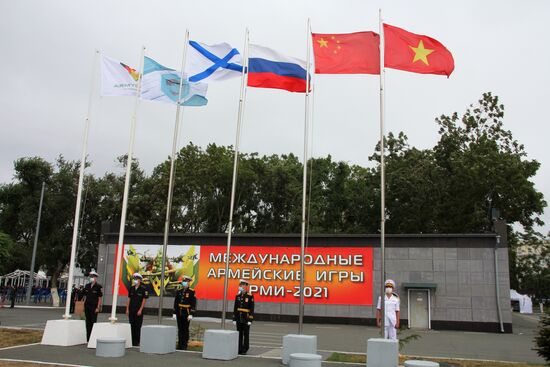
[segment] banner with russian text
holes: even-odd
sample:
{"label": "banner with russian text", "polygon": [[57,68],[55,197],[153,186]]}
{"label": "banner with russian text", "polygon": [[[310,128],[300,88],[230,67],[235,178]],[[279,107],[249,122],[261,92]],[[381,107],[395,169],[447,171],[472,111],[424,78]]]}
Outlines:
{"label": "banner with russian text", "polygon": [[[307,304],[327,304],[372,305],[373,283],[373,248],[357,247],[311,247],[306,248],[304,297]],[[232,246],[231,251],[228,295],[231,300],[237,291],[239,279],[247,279],[250,283],[250,291],[254,294],[256,302],[299,303],[300,292],[300,247],[254,246]],[[189,275],[193,277],[192,285],[195,289],[199,299],[212,300],[222,300],[225,271],[225,257],[226,247],[205,245],[185,246],[170,245],[168,250],[167,273],[167,288],[176,288],[182,275]],[[133,262],[133,267],[137,266],[151,289],[150,294],[157,295],[159,267],[155,264],[160,261],[161,245],[124,245],[123,269]],[[125,277],[121,275],[120,294],[124,294],[129,283]],[[141,265],[136,265],[138,258]]]}

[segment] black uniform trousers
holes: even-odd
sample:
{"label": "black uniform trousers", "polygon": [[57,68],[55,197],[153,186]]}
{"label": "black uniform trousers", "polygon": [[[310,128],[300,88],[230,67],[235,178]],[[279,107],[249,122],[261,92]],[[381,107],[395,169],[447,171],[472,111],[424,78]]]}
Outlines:
{"label": "black uniform trousers", "polygon": [[241,354],[247,353],[249,349],[249,338],[250,326],[249,324],[245,322],[246,323],[237,322],[236,326],[239,333],[238,353]]}
{"label": "black uniform trousers", "polygon": [[188,342],[189,338],[189,330],[190,322],[187,318],[189,314],[184,310],[180,310],[176,315],[178,330],[178,349],[183,350],[187,349]]}
{"label": "black uniform trousers", "polygon": [[16,292],[14,289],[11,294],[11,301],[10,308],[14,308],[16,297]]}
{"label": "black uniform trousers", "polygon": [[143,321],[143,314],[140,316],[137,315],[138,310],[129,310],[129,322],[131,326],[132,342],[133,346],[139,346],[140,344],[140,334]]}
{"label": "black uniform trousers", "polygon": [[75,290],[73,290],[71,294],[70,303],[70,309],[69,313],[72,314],[74,313],[75,306],[75,302],[76,298]]}
{"label": "black uniform trousers", "polygon": [[97,306],[94,305],[90,306],[85,304],[85,308],[84,306],[85,312],[86,324],[87,340],[89,341],[93,326],[93,324],[97,322],[97,319],[98,315],[95,311],[97,307]]}

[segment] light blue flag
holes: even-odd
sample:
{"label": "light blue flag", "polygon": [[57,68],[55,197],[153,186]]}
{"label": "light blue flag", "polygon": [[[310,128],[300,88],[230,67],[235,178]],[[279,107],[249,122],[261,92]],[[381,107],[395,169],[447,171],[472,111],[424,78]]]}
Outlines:
{"label": "light blue flag", "polygon": [[[149,57],[145,57],[144,62],[143,77],[141,87],[141,99],[148,100],[158,101],[175,104],[177,103],[180,91],[181,73],[163,66]],[[208,85],[204,83],[196,83],[188,82],[184,77],[183,85],[181,89],[181,97],[179,104],[185,106],[203,106],[207,104],[206,94]]]}

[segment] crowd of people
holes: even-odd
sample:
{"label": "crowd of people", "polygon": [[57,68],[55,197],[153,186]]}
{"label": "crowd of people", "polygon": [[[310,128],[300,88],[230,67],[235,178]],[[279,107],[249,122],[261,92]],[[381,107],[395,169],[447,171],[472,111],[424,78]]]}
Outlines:
{"label": "crowd of people", "polygon": [[[9,284],[0,286],[0,300],[2,305],[8,304],[12,305],[11,307],[17,303],[21,303],[26,302],[27,286],[21,286]],[[51,287],[47,286],[33,286],[31,292],[31,301],[36,304],[43,303],[50,303],[52,300],[51,291]],[[67,294],[66,288],[59,288],[58,291],[61,303],[65,303]]]}

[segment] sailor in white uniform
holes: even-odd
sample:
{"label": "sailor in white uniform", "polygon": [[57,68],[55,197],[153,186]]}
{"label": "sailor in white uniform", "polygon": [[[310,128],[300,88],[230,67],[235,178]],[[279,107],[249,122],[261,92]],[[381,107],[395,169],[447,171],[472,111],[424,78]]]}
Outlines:
{"label": "sailor in white uniform", "polygon": [[[400,321],[400,300],[398,295],[394,293],[395,283],[393,280],[389,279],[385,281],[385,293],[384,297],[385,301],[385,339],[397,340],[397,329],[399,329]],[[381,299],[379,296],[377,307],[377,311],[376,315],[377,325],[379,328],[381,325]]]}

